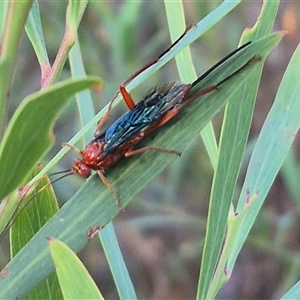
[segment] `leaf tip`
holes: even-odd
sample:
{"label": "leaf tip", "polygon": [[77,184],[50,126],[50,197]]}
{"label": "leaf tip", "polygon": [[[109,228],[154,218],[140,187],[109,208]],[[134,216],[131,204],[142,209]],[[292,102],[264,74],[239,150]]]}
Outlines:
{"label": "leaf tip", "polygon": [[282,37],[286,35],[287,34],[289,34],[289,31],[284,29],[280,31],[279,32],[281,36]]}
{"label": "leaf tip", "polygon": [[46,239],[49,244],[52,242],[56,241],[55,240],[54,238],[47,236]]}

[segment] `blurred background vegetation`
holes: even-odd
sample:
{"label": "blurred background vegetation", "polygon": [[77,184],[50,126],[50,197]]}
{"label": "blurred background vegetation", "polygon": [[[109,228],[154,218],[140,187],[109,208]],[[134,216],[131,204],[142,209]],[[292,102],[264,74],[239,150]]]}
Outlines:
{"label": "blurred background vegetation", "polygon": [[[213,173],[207,154],[199,137],[178,159],[141,193],[114,222],[122,252],[135,288],[139,298],[166,299],[184,299],[195,298],[210,190]],[[100,76],[105,84],[105,89],[94,97],[96,111],[100,110],[114,95],[122,81],[170,45],[170,41],[163,1],[130,2],[120,1],[93,1],[88,6],[79,29],[79,38],[87,74]],[[286,179],[290,168],[298,167],[298,186],[300,182],[299,154],[297,163],[287,163],[284,172],[280,172],[261,211],[237,262],[231,278],[218,295],[219,299],[269,299],[278,297],[300,278],[300,229],[299,207],[300,195],[295,194],[291,183]],[[287,29],[288,33],[266,62],[262,78],[246,153],[250,155],[256,138],[271,106],[286,66],[299,41],[300,33],[300,2],[286,0],[281,3],[274,30]],[[256,1],[245,1],[191,46],[194,64],[198,75],[235,48],[244,29],[253,26],[261,8],[261,3]],[[10,115],[24,97],[40,88],[40,69],[30,43],[24,34],[19,54],[11,97]],[[46,45],[50,58],[54,59],[64,33],[66,1],[40,1],[40,10]],[[117,295],[106,260],[98,240],[94,239],[81,251],[80,255],[106,299],[115,299]],[[45,162],[61,148],[61,144],[69,140],[79,129],[78,115],[75,101],[70,101],[55,126],[56,143]],[[134,99],[138,100],[152,86],[162,82],[178,80],[178,74],[173,61],[153,75],[133,92]],[[185,1],[184,5],[187,24],[196,23],[216,7],[222,1]],[[74,193],[83,182],[80,178],[73,176],[56,184],[55,188],[61,205]],[[74,157],[71,152],[57,167],[57,171],[69,168]],[[222,116],[221,112],[214,120],[215,131],[218,137]],[[70,70],[67,64],[60,78],[70,77]],[[293,151],[299,153],[300,142],[299,135],[295,141]],[[246,154],[244,172],[249,158]],[[1,265],[7,258],[1,257]]]}

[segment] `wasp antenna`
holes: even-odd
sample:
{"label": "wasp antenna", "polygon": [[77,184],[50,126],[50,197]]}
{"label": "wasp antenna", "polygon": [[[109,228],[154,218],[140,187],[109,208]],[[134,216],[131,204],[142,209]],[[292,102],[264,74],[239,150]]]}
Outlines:
{"label": "wasp antenna", "polygon": [[235,54],[243,49],[252,43],[251,41],[244,44],[227,55],[217,63],[214,65],[199,77],[192,83],[192,86],[194,86],[196,85],[205,78],[217,68],[230,58],[235,55]]}
{"label": "wasp antenna", "polygon": [[39,189],[37,193],[41,191],[54,183],[64,178],[74,174],[75,173],[71,170],[73,169],[68,169],[70,170],[61,171],[63,172],[58,172],[50,174],[49,174],[50,176],[55,175],[57,175],[61,173],[67,173],[51,181],[46,185],[40,189]]}
{"label": "wasp antenna", "polygon": [[261,56],[259,55],[255,55],[253,56],[242,66],[233,73],[228,76],[221,81],[215,86],[219,87],[222,84],[227,81],[231,78],[239,73],[248,66],[252,63],[256,61],[256,62],[261,60]]}
{"label": "wasp antenna", "polygon": [[62,146],[63,147],[68,147],[72,149],[77,153],[81,155],[82,151],[78,148],[72,145],[67,143],[63,143]]}
{"label": "wasp antenna", "polygon": [[59,171],[52,173],[48,174],[48,176],[55,176],[61,174],[65,174],[66,173],[67,174],[72,173],[72,169],[68,169],[60,171]]}

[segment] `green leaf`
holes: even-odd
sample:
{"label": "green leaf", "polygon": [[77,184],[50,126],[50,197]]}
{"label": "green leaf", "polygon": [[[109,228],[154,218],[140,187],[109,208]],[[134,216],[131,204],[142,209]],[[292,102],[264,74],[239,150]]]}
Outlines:
{"label": "green leaf", "polygon": [[72,31],[76,32],[78,27],[80,23],[84,12],[88,3],[88,1],[86,0],[79,0],[81,1],[75,0],[70,0],[69,3],[67,11],[67,21],[66,19],[67,27]]}
{"label": "green leaf", "polygon": [[299,298],[300,290],[300,281],[298,281],[287,293],[280,298],[280,299],[285,300],[297,299]]}
{"label": "green leaf", "polygon": [[[114,218],[119,212],[109,191],[101,182],[99,178],[95,173],[61,209],[34,237],[17,255],[7,266],[7,275],[4,279],[0,277],[0,298],[20,297],[31,288],[33,283],[43,279],[54,269],[49,259],[49,251],[46,246],[45,237],[50,236],[58,239],[70,246],[74,251],[78,251],[88,242],[90,229],[98,226],[103,227]],[[254,62],[237,75],[229,80],[216,91],[202,97],[192,103],[187,107],[175,118],[152,135],[146,138],[141,146],[154,145],[164,148],[182,151],[189,145],[198,134],[201,129],[224,105],[231,94],[238,92],[239,87],[243,85],[255,69],[260,66],[262,62]],[[152,180],[169,164],[174,160],[176,156],[158,152],[150,152],[137,157],[122,160],[114,167],[106,171],[107,178],[117,193],[124,207]],[[265,58],[283,36],[280,32],[265,37],[250,45],[222,65],[201,82],[201,86],[204,88],[218,82],[244,65],[253,55],[258,54]],[[32,274],[30,280],[24,274]]]}
{"label": "green leaf", "polygon": [[[209,205],[209,209],[204,248],[203,252],[198,291],[198,298],[215,298],[216,294],[220,288],[229,277],[224,272],[226,261],[226,255],[222,256],[223,261],[218,261],[221,250],[225,251],[224,246],[224,238],[227,225],[228,214],[236,186],[237,179],[248,137],[260,77],[263,65],[261,65],[248,79],[246,84],[241,88],[239,93],[235,97],[231,96],[225,110],[224,118],[219,147],[219,153],[217,169],[214,175],[213,183]],[[243,44],[249,41],[255,41],[270,33],[277,12],[278,2],[275,1],[266,3],[263,8],[256,24],[251,30],[247,29],[247,35],[241,39],[240,44]]]}
{"label": "green leaf", "polygon": [[[164,1],[165,5],[168,23],[171,37],[173,42],[186,28],[186,23],[184,19],[184,11],[182,1]],[[176,56],[176,62],[181,82],[193,82],[197,77],[193,64],[187,64],[186,61],[192,61],[191,53],[189,48],[187,47]],[[218,156],[216,141],[211,121],[201,130],[201,136],[214,169],[216,168],[217,154]],[[231,1],[229,6],[222,4],[218,7],[202,21],[208,23],[207,29],[215,23],[220,17],[225,15],[239,3],[239,1]]]}
{"label": "green leaf", "polygon": [[[95,115],[92,98],[90,91],[86,90],[76,94],[77,103],[79,112],[81,126],[86,125]],[[80,46],[78,39],[76,39],[75,43],[69,54],[69,60],[72,74],[73,78],[78,78],[85,77],[86,75],[84,67],[83,62]],[[88,141],[94,137],[94,129],[91,128],[87,134],[80,141],[84,143],[82,146],[86,145]]]}
{"label": "green leaf", "polygon": [[77,36],[77,30],[81,20],[88,1],[87,0],[73,1],[69,1],[68,8],[67,6],[66,20],[65,33],[56,57],[52,67],[47,77],[42,79],[43,87],[47,87],[54,83],[60,74],[63,67],[70,51],[74,44]]}
{"label": "green leaf", "polygon": [[[35,0],[32,5],[26,25],[25,29],[28,36],[35,51],[38,60],[40,65],[42,68],[42,73],[46,68],[50,68],[50,65],[48,57],[44,39],[41,22],[39,10],[39,6],[37,0]],[[45,74],[41,76],[44,78]]]}
{"label": "green leaf", "polygon": [[[40,188],[44,187],[49,184],[49,180],[47,178],[43,178],[35,188],[34,193],[37,193],[32,201],[32,197],[28,197],[22,200],[22,205],[15,213],[20,215],[18,217],[11,227],[10,238],[11,256],[14,257],[28,242],[49,219],[58,211],[58,207],[54,192],[51,186],[38,192]],[[28,294],[27,294],[25,299],[62,299],[62,296],[56,274],[52,274],[44,280]],[[36,168],[35,174],[38,172],[40,168]],[[25,209],[23,211],[23,205],[26,205]]]}
{"label": "green leaf", "polygon": [[[299,96],[300,90],[300,81],[299,83],[300,70],[298,64],[300,57],[300,46],[299,44],[288,66],[284,75],[274,102],[265,122],[258,138],[250,160],[243,188],[241,192],[237,209],[237,213],[242,216],[231,253],[228,263],[228,268],[232,269],[238,254],[250,230],[271,186],[287,154],[299,128],[300,124],[300,100]],[[254,199],[250,203],[246,203],[245,198]]]}
{"label": "green leaf", "polygon": [[57,240],[51,238],[47,238],[50,250],[51,255],[54,262],[56,271],[61,288],[64,299],[104,299],[93,280],[78,257],[74,253],[72,250],[63,243]]}
{"label": "green leaf", "polygon": [[[35,187],[33,192],[35,196],[33,202],[31,196],[23,198],[22,204],[16,212],[18,215],[18,217],[11,227],[11,231],[10,235],[11,241],[11,256],[14,257],[28,242],[39,230],[58,210],[58,206],[56,200],[53,190],[50,185],[47,189],[43,189],[40,193],[39,190],[49,184],[49,180],[43,177]],[[40,167],[34,172],[36,174],[40,169]],[[26,205],[25,209],[22,208]]]}
{"label": "green leaf", "polygon": [[[6,12],[5,21],[3,28],[3,32],[0,41],[1,46],[0,65],[0,75],[1,73],[0,82],[0,136],[2,136],[4,129],[6,125],[6,117],[8,102],[8,96],[10,93],[10,88],[13,71],[17,55],[17,52],[21,38],[22,32],[27,19],[28,13],[32,4],[32,0],[26,0],[22,1],[10,1],[6,11],[6,6],[3,7],[3,12]],[[2,10],[2,6],[6,4],[2,2],[0,7]]]}
{"label": "green leaf", "polygon": [[0,37],[2,37],[3,33],[3,31],[5,24],[6,15],[8,7],[8,3],[7,1],[3,1],[1,2],[0,3]]}
{"label": "green leaf", "polygon": [[284,181],[285,185],[287,188],[294,201],[297,208],[300,208],[300,184],[299,186],[300,178],[300,167],[299,163],[297,159],[297,153],[296,149],[291,148],[286,157],[284,161],[280,171]]}
{"label": "green leaf", "polygon": [[115,283],[117,288],[120,299],[137,299],[135,291],[123,258],[122,255],[112,222],[108,224],[99,232],[99,236],[101,240],[104,252],[108,262]]}
{"label": "green leaf", "polygon": [[52,132],[52,127],[57,116],[68,99],[76,93],[80,91],[100,84],[100,80],[93,77],[79,80],[66,80],[65,82],[59,83],[49,88],[33,94],[24,99],[12,118],[0,146],[0,184],[1,188],[0,193],[1,200],[18,187],[18,186],[31,171],[33,168],[53,143],[54,139]]}
{"label": "green leaf", "polygon": [[[200,21],[187,32],[186,33],[179,42],[175,45],[158,60],[157,62],[150,66],[130,81],[127,86],[127,91],[129,92],[139,85],[145,80],[152,74],[158,70],[172,59],[173,57],[198,38],[214,25],[219,20],[225,15],[231,11],[240,1],[236,0],[237,1],[225,1],[213,11],[206,17]],[[107,108],[107,106],[102,110],[87,123],[68,143],[72,145],[79,141],[82,136],[88,131],[92,128],[94,129],[100,118],[102,118]],[[100,10],[106,7],[104,2],[95,2],[93,7],[97,10],[98,13],[105,11],[102,16],[104,20],[105,18],[104,14],[109,14],[109,7],[107,7],[107,10]],[[63,148],[52,160],[58,161],[66,152]],[[113,107],[115,107],[119,102],[123,102],[122,98],[120,94],[118,94],[114,103]],[[99,4],[99,8],[95,5]],[[49,167],[45,166],[45,170]]]}

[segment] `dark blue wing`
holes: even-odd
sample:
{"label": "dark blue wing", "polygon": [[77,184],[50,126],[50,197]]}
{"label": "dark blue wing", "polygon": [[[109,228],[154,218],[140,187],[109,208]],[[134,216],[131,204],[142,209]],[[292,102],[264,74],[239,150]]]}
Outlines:
{"label": "dark blue wing", "polygon": [[[186,94],[186,87],[190,86],[177,83],[168,83],[170,84],[161,85],[153,89],[136,105],[134,109],[127,112],[114,122],[105,132],[105,144],[103,149],[103,153],[110,153],[123,144],[136,134],[145,130],[161,119],[165,114],[167,112],[178,104],[181,103]],[[185,89],[181,88],[185,86]]]}

